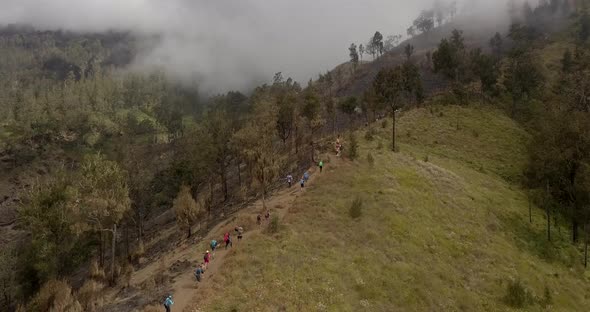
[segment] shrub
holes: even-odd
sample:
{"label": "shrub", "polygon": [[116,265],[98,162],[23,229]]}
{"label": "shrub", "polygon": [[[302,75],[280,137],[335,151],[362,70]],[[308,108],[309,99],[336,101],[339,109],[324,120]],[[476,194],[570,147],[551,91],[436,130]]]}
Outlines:
{"label": "shrub", "polygon": [[159,266],[157,270],[153,276],[154,281],[156,285],[163,285],[167,282],[166,266],[165,262],[163,258],[162,257],[159,261]]}
{"label": "shrub", "polygon": [[423,160],[425,162],[429,162],[429,157],[430,156],[426,155]]}
{"label": "shrub", "polygon": [[162,310],[161,304],[153,304],[148,306],[147,306],[143,308],[142,312],[161,312]]}
{"label": "shrub", "polygon": [[377,146],[377,150],[380,150],[384,148],[382,147],[384,147],[382,142],[380,141]]}
{"label": "shrub", "polygon": [[533,299],[532,295],[522,282],[518,279],[514,281],[510,281],[507,286],[507,292],[505,298],[505,302],[509,305],[516,308],[522,308],[532,303]]}
{"label": "shrub", "polygon": [[139,243],[138,245],[133,251],[131,254],[131,260],[135,263],[139,263],[139,259],[143,257],[145,253],[145,247],[142,239]]}
{"label": "shrub", "polygon": [[350,145],[348,149],[348,156],[351,160],[355,160],[358,156],[358,142],[357,142],[355,134],[352,132],[351,131],[349,141]]}
{"label": "shrub", "polygon": [[268,227],[268,233],[273,234],[278,233],[280,229],[279,218],[277,215],[274,215],[271,220]]}
{"label": "shrub", "polygon": [[550,289],[546,286],[545,286],[544,290],[544,294],[543,298],[541,302],[541,306],[545,308],[552,305],[553,303],[552,294]]}
{"label": "shrub", "polygon": [[386,119],[384,119],[381,124],[381,126],[384,130],[385,129],[388,127],[388,120]]}
{"label": "shrub", "polygon": [[104,269],[101,268],[98,264],[97,260],[96,259],[91,261],[89,272],[90,278],[91,278],[97,281],[104,281],[105,279],[105,274]]}
{"label": "shrub", "polygon": [[371,127],[366,131],[365,135],[365,139],[368,141],[373,141],[376,135],[376,130],[373,128]]}
{"label": "shrub", "polygon": [[153,293],[155,291],[156,287],[156,283],[154,278],[152,276],[151,278],[147,278],[141,285],[140,288],[145,291],[149,293]]}
{"label": "shrub", "polygon": [[51,280],[46,283],[43,286],[26,307],[26,311],[52,311],[75,312],[82,312],[83,308],[73,295],[71,287],[67,282],[59,280]]}
{"label": "shrub", "polygon": [[374,164],[375,160],[371,153],[369,152],[367,155],[367,161],[370,167],[374,167]]}
{"label": "shrub", "polygon": [[104,288],[103,284],[93,280],[87,280],[83,285],[77,292],[77,297],[80,303],[85,311],[95,311],[97,307],[102,306],[102,300],[103,298],[102,291]]}
{"label": "shrub", "polygon": [[362,215],[363,201],[361,197],[356,197],[353,201],[351,205],[349,211],[349,215],[352,217],[350,218],[356,219],[360,218]]}

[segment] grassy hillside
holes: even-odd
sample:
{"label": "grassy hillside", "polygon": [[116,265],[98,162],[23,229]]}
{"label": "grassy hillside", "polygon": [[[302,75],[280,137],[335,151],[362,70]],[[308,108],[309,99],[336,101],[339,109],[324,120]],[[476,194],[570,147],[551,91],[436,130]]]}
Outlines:
{"label": "grassy hillside", "polygon": [[[372,142],[364,139],[364,130],[356,135],[361,143],[361,159],[354,162],[332,160],[327,169],[296,201],[282,221],[280,231],[275,235],[256,233],[246,237],[239,250],[228,254],[220,272],[211,279],[216,289],[209,293],[199,293],[197,306],[203,311],[502,311],[510,309],[504,299],[510,281],[519,279],[537,300],[526,308],[533,311],[541,310],[546,287],[551,292],[553,311],[585,311],[590,303],[589,274],[583,271],[577,251],[566,244],[566,232],[551,245],[545,243],[545,221],[541,210],[533,208],[533,223],[529,225],[527,199],[516,183],[526,156],[524,149],[529,136],[500,111],[484,107],[439,107],[414,110],[403,114],[399,125],[400,153],[393,154],[388,150],[390,129],[375,125],[378,134]],[[362,217],[354,221],[349,214],[351,203],[357,195],[363,199]],[[374,167],[366,161],[368,152],[375,157]]]}

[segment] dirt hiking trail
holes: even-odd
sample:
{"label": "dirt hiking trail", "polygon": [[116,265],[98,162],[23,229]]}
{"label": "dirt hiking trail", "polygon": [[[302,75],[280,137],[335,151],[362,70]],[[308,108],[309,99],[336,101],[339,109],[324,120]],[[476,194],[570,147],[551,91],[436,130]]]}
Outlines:
{"label": "dirt hiking trail", "polygon": [[[272,194],[266,201],[266,206],[271,212],[271,218],[267,221],[265,220],[262,200],[258,200],[248,207],[243,209],[211,229],[206,236],[195,243],[195,239],[183,242],[180,246],[168,254],[161,256],[159,260],[151,263],[133,274],[130,284],[137,285],[142,285],[160,271],[164,271],[171,275],[170,292],[173,296],[174,302],[171,311],[176,312],[184,311],[191,312],[199,312],[197,297],[200,292],[206,293],[212,289],[213,285],[212,277],[216,275],[223,266],[226,254],[233,252],[239,252],[240,244],[234,230],[236,226],[244,227],[243,240],[247,240],[252,233],[264,231],[275,214],[282,220],[299,195],[305,192],[300,189],[299,180],[295,177],[291,188],[286,187]],[[217,249],[212,255],[211,261],[202,278],[200,283],[195,280],[194,271],[202,261],[206,250],[210,250],[209,242],[214,239],[219,242]],[[320,174],[319,168],[313,167],[308,170],[310,177],[305,185],[305,189],[312,186]],[[232,235],[233,246],[225,250],[225,243],[222,235],[227,232]],[[341,159],[333,159],[326,167],[337,167],[334,163],[340,163]],[[262,223],[259,227],[256,223],[256,216],[260,213],[262,217]],[[325,169],[323,174],[328,174]]]}

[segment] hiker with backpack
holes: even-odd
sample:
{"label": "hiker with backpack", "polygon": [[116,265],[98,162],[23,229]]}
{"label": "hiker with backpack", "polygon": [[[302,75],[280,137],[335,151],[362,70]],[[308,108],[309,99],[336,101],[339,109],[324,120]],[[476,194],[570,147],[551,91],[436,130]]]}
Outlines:
{"label": "hiker with backpack", "polygon": [[288,174],[286,178],[289,188],[292,186],[293,178],[291,174]]}
{"label": "hiker with backpack", "polygon": [[212,240],[210,243],[210,247],[211,247],[213,253],[215,252],[217,245],[218,247],[218,242],[216,240]]}
{"label": "hiker with backpack", "polygon": [[244,231],[243,227],[239,226],[236,226],[235,231],[237,234],[238,241],[240,241],[242,239],[243,235],[243,231]]}
{"label": "hiker with backpack", "polygon": [[310,175],[308,171],[304,171],[306,172],[304,173],[303,178],[305,181],[306,183],[309,179]]}
{"label": "hiker with backpack", "polygon": [[322,173],[323,168],[324,164],[322,160],[321,159],[318,165],[320,170],[320,173]]}
{"label": "hiker with backpack", "polygon": [[197,268],[194,273],[196,278],[198,282],[201,282],[201,277],[204,273],[205,272],[203,268],[203,263],[201,263]]}
{"label": "hiker with backpack", "polygon": [[172,299],[172,295],[170,294],[165,300],[163,304],[165,308],[166,312],[170,312],[171,311],[171,307],[174,303]]}
{"label": "hiker with backpack", "polygon": [[224,236],[225,248],[226,249],[227,249],[229,245],[229,247],[233,247],[230,234],[228,231]]}
{"label": "hiker with backpack", "polygon": [[208,268],[208,266],[210,262],[211,258],[211,254],[210,254],[209,250],[207,250],[203,258],[205,266],[205,268]]}
{"label": "hiker with backpack", "polygon": [[300,181],[300,190],[303,191],[305,184],[305,180],[303,177]]}

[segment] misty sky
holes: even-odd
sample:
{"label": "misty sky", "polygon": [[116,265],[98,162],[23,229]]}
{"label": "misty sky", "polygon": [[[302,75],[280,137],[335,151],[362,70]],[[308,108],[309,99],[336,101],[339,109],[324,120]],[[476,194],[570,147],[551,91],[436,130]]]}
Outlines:
{"label": "misty sky", "polygon": [[279,71],[302,82],[323,72],[348,59],[347,47],[353,42],[365,42],[378,29],[385,35],[405,34],[405,30],[421,9],[430,6],[434,0],[193,0],[0,0],[0,24],[13,23],[27,23],[41,29],[60,29],[95,32],[107,30],[127,30],[143,34],[161,34],[161,41],[138,57],[134,68],[149,68],[160,65],[175,77],[183,79],[196,77],[204,91],[223,91],[229,89],[246,89],[261,82],[269,81],[274,73]]}

